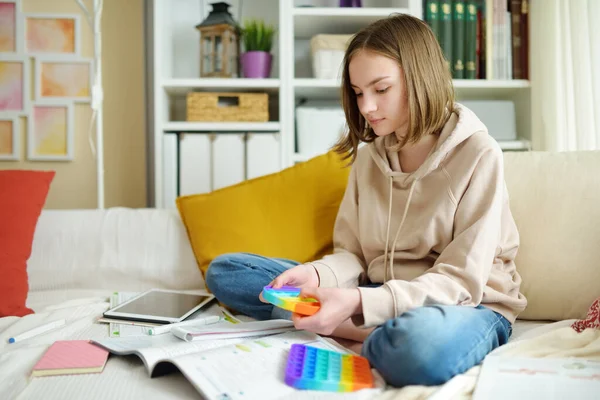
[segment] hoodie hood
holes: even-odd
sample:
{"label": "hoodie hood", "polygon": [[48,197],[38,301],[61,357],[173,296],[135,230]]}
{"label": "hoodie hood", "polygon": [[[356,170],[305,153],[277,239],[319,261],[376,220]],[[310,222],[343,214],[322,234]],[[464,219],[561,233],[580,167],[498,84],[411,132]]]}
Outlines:
{"label": "hoodie hood", "polygon": [[435,170],[450,152],[475,133],[481,131],[487,130],[485,126],[472,111],[459,103],[455,103],[455,109],[444,127],[436,144],[422,165],[415,171],[411,173],[406,173],[399,171],[394,171],[389,160],[393,158],[397,159],[397,153],[389,150],[389,148],[397,144],[397,138],[392,134],[382,137],[377,138],[369,148],[371,156],[380,170],[385,176],[390,177],[404,185],[412,184],[413,181],[421,179],[431,172]]}
{"label": "hoodie hood", "polygon": [[[389,279],[394,279],[394,261],[396,244],[408,214],[410,205],[417,182],[428,174],[437,169],[440,164],[451,151],[471,136],[477,132],[486,130],[485,126],[472,111],[456,102],[455,108],[443,129],[437,142],[426,159],[420,167],[412,173],[406,173],[394,170],[389,162],[398,162],[397,152],[388,150],[398,142],[396,136],[392,134],[376,139],[370,149],[371,155],[379,169],[388,179],[389,184],[387,225],[384,258],[385,282]],[[401,221],[392,240],[390,236],[392,214],[393,210],[393,181],[398,181],[403,186],[410,186],[408,198],[403,211]]]}

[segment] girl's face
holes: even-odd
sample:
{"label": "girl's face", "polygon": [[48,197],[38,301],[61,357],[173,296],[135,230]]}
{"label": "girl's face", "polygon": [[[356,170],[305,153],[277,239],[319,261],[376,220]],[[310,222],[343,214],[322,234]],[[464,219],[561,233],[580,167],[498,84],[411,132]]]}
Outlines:
{"label": "girl's face", "polygon": [[361,50],[352,57],[349,66],[350,83],[357,97],[357,103],[359,111],[368,122],[377,136],[385,136],[395,132],[399,139],[405,135],[408,125],[408,105],[403,72],[395,60],[389,58],[367,50]]}

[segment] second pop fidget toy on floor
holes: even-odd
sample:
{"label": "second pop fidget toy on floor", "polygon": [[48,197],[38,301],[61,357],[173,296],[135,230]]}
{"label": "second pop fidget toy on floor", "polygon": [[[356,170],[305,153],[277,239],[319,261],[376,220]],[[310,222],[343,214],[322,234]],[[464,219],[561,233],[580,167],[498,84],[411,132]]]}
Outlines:
{"label": "second pop fidget toy on floor", "polygon": [[293,344],[288,357],[285,375],[285,383],[298,389],[327,391],[334,392],[350,392],[374,387],[373,376],[367,359],[361,356],[347,354],[300,344]]}

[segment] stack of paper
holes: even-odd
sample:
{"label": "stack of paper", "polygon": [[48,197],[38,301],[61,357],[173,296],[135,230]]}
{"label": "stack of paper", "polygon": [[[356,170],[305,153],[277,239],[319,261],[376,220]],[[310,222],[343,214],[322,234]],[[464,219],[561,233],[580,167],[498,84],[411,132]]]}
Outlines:
{"label": "stack of paper", "polygon": [[246,322],[235,324],[226,321],[219,323],[206,326],[189,326],[173,327],[170,332],[177,337],[186,341],[193,341],[222,339],[261,336],[265,336],[290,331],[296,330],[292,321],[279,319],[274,320]]}

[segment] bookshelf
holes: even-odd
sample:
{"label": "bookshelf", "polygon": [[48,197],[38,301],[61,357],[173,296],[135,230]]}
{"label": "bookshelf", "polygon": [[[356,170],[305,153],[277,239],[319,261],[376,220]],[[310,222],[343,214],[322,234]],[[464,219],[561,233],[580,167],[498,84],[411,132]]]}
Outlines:
{"label": "bookshelf", "polygon": [[407,13],[412,14],[411,9],[404,7],[391,8],[385,7],[338,8],[334,7],[292,7],[291,12],[293,18],[294,34],[295,38],[304,38],[309,39],[313,36],[320,33],[337,34],[345,34],[349,32],[355,32],[359,30],[363,27],[379,19],[384,18],[394,13]]}
{"label": "bookshelf", "polygon": [[281,126],[279,122],[185,122],[173,121],[171,122],[166,122],[163,126],[163,132],[177,133],[196,132],[278,132],[281,130]]}
{"label": "bookshelf", "polygon": [[[244,135],[260,139],[251,148],[262,153],[254,157],[255,162],[275,161],[277,171],[311,157],[296,151],[297,134],[295,111],[300,102],[308,100],[338,100],[340,81],[335,79],[317,79],[313,77],[311,67],[310,38],[318,33],[351,34],[372,22],[394,13],[408,13],[424,19],[424,0],[364,0],[361,8],[335,8],[336,0],[228,0],[233,18],[240,22],[248,18],[261,18],[277,27],[277,33],[272,52],[274,56],[271,77],[264,79],[233,78],[229,79],[199,78],[199,34],[193,27],[204,19],[211,7],[209,0],[152,0],[147,3],[147,37],[150,50],[148,59],[149,115],[149,204],[158,207],[172,207],[174,196],[180,193],[182,166],[167,154],[174,151],[176,156],[183,154],[189,159],[194,152],[182,148],[184,141],[174,141],[174,135],[186,139],[185,143],[201,142],[197,134],[228,134],[229,143],[233,143],[232,137]],[[192,91],[247,92],[267,92],[270,99],[270,116],[268,122],[185,122],[185,95]],[[521,79],[455,79],[454,84],[457,101],[482,99],[509,100],[515,102],[518,139],[499,143],[505,151],[531,150],[530,81]],[[269,171],[261,166],[244,165],[245,169]],[[196,163],[194,169],[209,168],[208,164]],[[234,153],[248,155],[248,149]],[[209,153],[199,151],[198,158]],[[237,173],[238,177],[248,175]]]}
{"label": "bookshelf", "polygon": [[188,78],[167,78],[162,81],[161,86],[168,95],[184,95],[191,91],[195,91],[208,89],[223,92],[237,91],[241,89],[245,90],[249,89],[254,90],[259,90],[274,94],[278,93],[281,83],[280,79],[275,79],[271,78],[267,79],[231,78],[206,78],[202,79]]}
{"label": "bookshelf", "polygon": [[[521,90],[528,90],[531,83],[527,80],[471,80],[461,79],[453,81],[455,90],[459,95],[466,96],[480,96],[482,93],[496,95],[505,93],[514,94]],[[332,79],[296,78],[293,82],[294,89],[297,96],[307,98],[332,99],[337,98],[339,93],[333,89],[338,89],[342,83],[338,80]]]}

